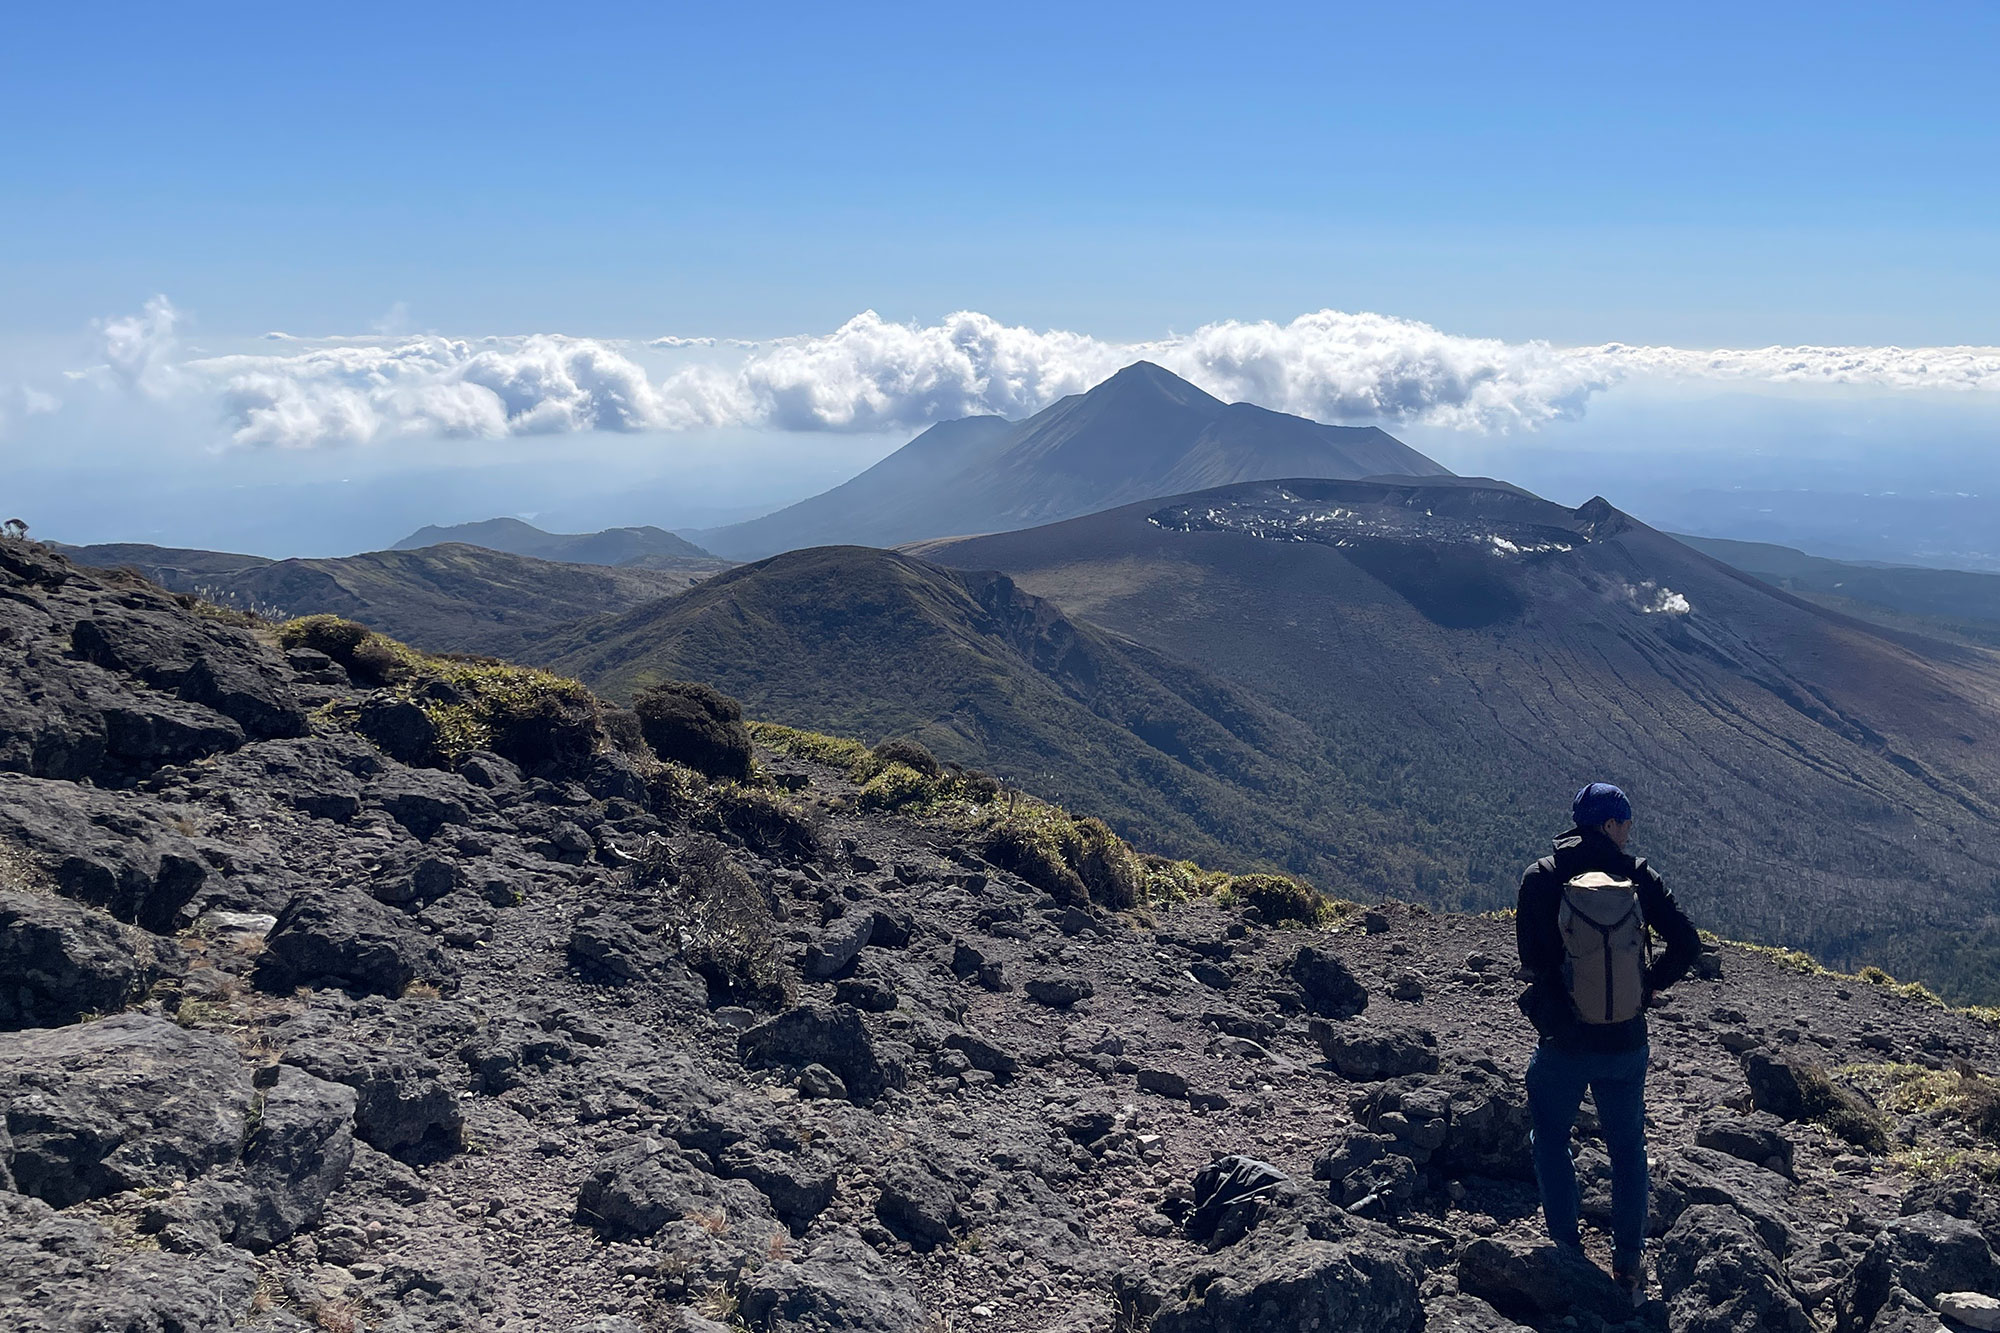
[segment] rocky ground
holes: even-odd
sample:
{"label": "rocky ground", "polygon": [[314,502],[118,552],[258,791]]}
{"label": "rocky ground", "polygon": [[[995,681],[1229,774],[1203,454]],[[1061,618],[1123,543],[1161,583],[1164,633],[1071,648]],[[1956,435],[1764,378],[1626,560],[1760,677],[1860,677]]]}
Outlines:
{"label": "rocky ground", "polygon": [[[846,771],[766,752],[761,766],[795,812],[778,830],[717,820],[711,795],[663,789],[616,749],[522,765],[493,752],[417,767],[409,704],[353,685],[339,666],[139,583],[81,573],[33,545],[1,542],[0,570],[0,1324],[19,1329],[624,1330],[1480,1330],[1580,1328],[1934,1330],[1946,1293],[2000,1294],[2000,1203],[1991,1184],[2000,1031],[1886,984],[1801,970],[1767,953],[1723,944],[1655,1016],[1651,1090],[1656,1281],[1636,1312],[1595,1268],[1564,1262],[1542,1243],[1527,1161],[1511,924],[1387,902],[1308,930],[1202,900],[1121,913],[1054,897],[985,861],[958,824],[863,811]],[[1196,1192],[1204,1168],[1232,1153],[1270,1165],[1244,1199]],[[1589,1218],[1607,1221],[1606,1169],[1585,1116],[1578,1140]]]}

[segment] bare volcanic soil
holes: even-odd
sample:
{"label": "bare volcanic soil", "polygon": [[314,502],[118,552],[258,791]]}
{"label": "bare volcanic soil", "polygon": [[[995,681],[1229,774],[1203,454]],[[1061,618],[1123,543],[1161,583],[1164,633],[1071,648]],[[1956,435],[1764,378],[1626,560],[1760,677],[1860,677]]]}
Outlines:
{"label": "bare volcanic soil", "polygon": [[[493,752],[413,768],[338,724],[342,704],[393,714],[316,653],[283,654],[153,588],[84,575],[34,547],[6,542],[0,557],[0,1327],[30,1330],[703,1330],[1198,1330],[1939,1330],[1941,1296],[2000,1292],[2000,1212],[1992,1190],[2000,1036],[1986,1020],[1890,987],[1722,944],[1655,1015],[1652,1085],[1654,1283],[1636,1311],[1597,1269],[1563,1260],[1540,1241],[1520,1083],[1530,1041],[1516,1010],[1510,922],[1390,902],[1345,913],[1332,928],[1277,927],[1206,900],[1113,912],[1054,897],[991,864],[946,820],[865,812],[845,772],[766,752],[760,767],[790,813],[774,825],[722,821],[719,789],[665,795],[616,750],[528,770]],[[1608,1219],[1607,1171],[1586,1110],[1577,1143],[1587,1219]],[[1252,1157],[1216,1192],[1203,1171],[1230,1153]]]}

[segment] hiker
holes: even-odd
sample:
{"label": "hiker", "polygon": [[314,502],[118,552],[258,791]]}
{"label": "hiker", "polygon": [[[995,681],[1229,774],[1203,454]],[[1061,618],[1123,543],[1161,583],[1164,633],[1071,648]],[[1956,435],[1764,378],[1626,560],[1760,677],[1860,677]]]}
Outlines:
{"label": "hiker", "polygon": [[[1645,1140],[1644,1084],[1649,1058],[1645,1010],[1690,968],[1699,953],[1699,936],[1653,869],[1625,852],[1634,814],[1626,794],[1612,784],[1595,782],[1583,788],[1573,802],[1573,827],[1555,839],[1553,853],[1528,867],[1520,884],[1516,920],[1518,953],[1530,984],[1519,1003],[1541,1036],[1526,1072],[1533,1160],[1548,1232],[1557,1245],[1581,1255],[1578,1190],[1569,1140],[1586,1086],[1593,1094],[1612,1169],[1613,1277],[1638,1305],[1644,1295],[1643,1247],[1650,1193]],[[1654,962],[1649,945],[1653,933],[1664,941],[1664,953]]]}

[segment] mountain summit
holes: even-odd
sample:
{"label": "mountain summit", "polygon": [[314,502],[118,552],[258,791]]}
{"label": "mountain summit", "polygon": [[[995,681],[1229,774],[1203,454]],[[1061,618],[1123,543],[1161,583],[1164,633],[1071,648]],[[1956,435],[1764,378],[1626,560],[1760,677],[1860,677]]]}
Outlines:
{"label": "mountain summit", "polygon": [[1377,428],[1332,426],[1242,403],[1227,404],[1153,363],[1141,361],[1125,368],[1086,393],[1069,396],[1022,422],[980,416],[941,423],[845,484],[762,518],[702,533],[709,549],[736,558],[756,558],[786,549],[835,544],[893,545],[950,535],[1016,530],[1141,500],[1222,485],[1287,477],[1357,478],[1374,475],[1443,476],[1449,471]]}

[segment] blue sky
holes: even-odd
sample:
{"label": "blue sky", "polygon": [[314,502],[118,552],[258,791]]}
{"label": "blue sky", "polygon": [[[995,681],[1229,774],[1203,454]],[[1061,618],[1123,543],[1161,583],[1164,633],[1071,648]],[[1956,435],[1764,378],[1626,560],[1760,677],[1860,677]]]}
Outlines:
{"label": "blue sky", "polygon": [[1995,232],[2000,210],[2000,7],[1981,4],[1570,6],[859,5],[32,6],[14,10],[0,60],[8,205],[0,219],[0,274],[8,331],[55,334],[164,290],[219,329],[362,330],[400,301],[422,327],[641,336],[677,331],[760,337],[828,327],[867,307],[903,319],[974,307],[1004,320],[1134,338],[1221,318],[1286,318],[1308,308],[1376,309],[1490,337],[1746,345],[1774,342],[1990,343],[2000,288]]}
{"label": "blue sky", "polygon": [[[974,310],[1008,330],[1072,330],[1126,349],[1223,322],[1287,324],[1310,311],[1375,312],[1462,339],[1701,349],[1814,343],[1869,348],[2000,344],[2000,6],[1266,6],[1249,13],[1180,5],[845,6],[40,6],[9,13],[0,61],[0,452],[22,492],[74,525],[86,512],[61,498],[72,467],[108,478],[150,469],[202,494],[324,470],[491,466],[464,503],[502,503],[517,451],[466,452],[488,427],[427,415],[285,437],[246,427],[240,366],[151,379],[121,404],[81,402],[107,328],[163,292],[176,312],[157,334],[157,364],[271,350],[258,335],[496,338],[562,334],[623,348],[655,383],[682,363],[630,350],[665,334],[765,340],[829,335],[865,310],[919,328]],[[659,428],[671,411],[640,412],[588,448],[602,467],[689,478],[677,513],[757,503],[891,448],[923,422],[922,403],[797,423],[765,405]],[[1534,400],[1561,410],[1508,436],[1511,449],[1595,447],[1588,391],[1568,384]],[[492,427],[547,432],[539,466],[606,427],[602,402],[551,425]],[[1278,404],[1353,417],[1347,390]],[[1974,411],[1959,443],[1994,437],[1995,413]],[[283,460],[291,446],[348,450],[345,460]],[[1689,421],[1728,434],[1732,419],[1703,407]],[[1899,369],[1895,392],[1929,392]],[[1437,420],[1388,417],[1422,435]]]}

